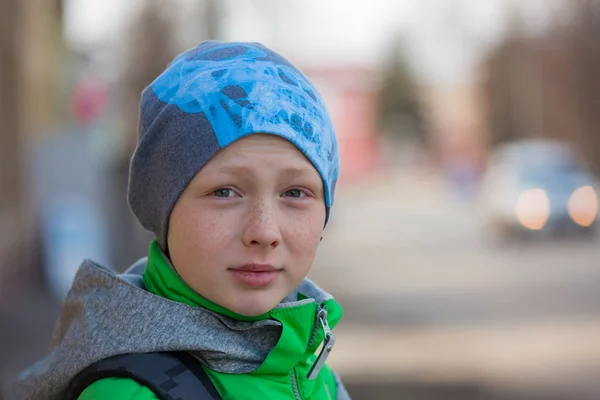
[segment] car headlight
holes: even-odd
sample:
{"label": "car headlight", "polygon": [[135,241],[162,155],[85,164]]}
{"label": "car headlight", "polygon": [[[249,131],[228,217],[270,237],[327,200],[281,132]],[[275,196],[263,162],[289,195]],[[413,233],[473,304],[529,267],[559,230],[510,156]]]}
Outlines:
{"label": "car headlight", "polygon": [[524,191],[519,197],[516,204],[516,213],[519,223],[526,228],[532,230],[541,230],[548,220],[550,213],[550,201],[546,192],[542,189],[537,188]]}
{"label": "car headlight", "polygon": [[568,212],[572,220],[579,225],[583,227],[590,227],[596,218],[598,213],[598,198],[596,192],[592,186],[583,186],[572,193],[569,199],[568,206]]}

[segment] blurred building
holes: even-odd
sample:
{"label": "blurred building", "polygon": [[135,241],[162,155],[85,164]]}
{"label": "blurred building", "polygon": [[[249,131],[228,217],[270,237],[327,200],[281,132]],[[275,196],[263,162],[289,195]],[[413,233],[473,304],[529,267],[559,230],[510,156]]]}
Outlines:
{"label": "blurred building", "polygon": [[444,170],[457,179],[466,179],[474,183],[478,178],[483,169],[488,146],[488,131],[481,82],[481,78],[475,77],[470,82],[447,84],[439,84],[435,86],[426,86],[421,88],[423,109],[428,123],[429,147],[437,162]]}
{"label": "blurred building", "polygon": [[341,169],[340,182],[349,182],[367,178],[380,167],[380,159],[377,126],[377,108],[379,71],[373,69],[361,68],[351,66],[331,67],[314,65],[301,68],[314,83],[324,99],[332,118],[336,131],[340,156]]}

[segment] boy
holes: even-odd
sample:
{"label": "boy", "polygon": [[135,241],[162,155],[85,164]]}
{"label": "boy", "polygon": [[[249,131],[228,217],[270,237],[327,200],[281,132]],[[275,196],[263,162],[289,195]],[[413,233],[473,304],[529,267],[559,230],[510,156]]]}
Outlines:
{"label": "boy", "polygon": [[147,257],[119,276],[87,260],[83,263],[63,307],[48,356],[24,372],[16,385],[18,399],[103,399],[126,400],[167,399],[350,399],[339,378],[324,362],[333,345],[331,330],[341,318],[342,310],[333,297],[306,279],[328,218],[339,169],[337,146],[331,120],[317,91],[301,72],[278,54],[257,43],[227,43],[207,41],[177,57],[143,93],[140,110],[140,140],[131,162],[128,198],[132,210],[143,226],[156,234]]}

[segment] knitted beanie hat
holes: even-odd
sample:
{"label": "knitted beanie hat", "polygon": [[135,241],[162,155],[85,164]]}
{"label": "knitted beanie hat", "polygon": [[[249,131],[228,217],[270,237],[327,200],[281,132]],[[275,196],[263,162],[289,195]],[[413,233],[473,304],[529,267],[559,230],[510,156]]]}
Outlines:
{"label": "knitted beanie hat", "polygon": [[331,120],[323,101],[315,88],[300,71],[280,55],[258,43],[228,43],[216,41],[206,41],[176,57],[163,73],[143,91],[140,107],[139,141],[130,164],[128,199],[131,209],[143,227],[154,233],[162,249],[167,250],[167,232],[170,213],[182,192],[195,175],[217,152],[238,139],[254,133],[273,134],[289,140],[312,162],[324,182],[325,202],[328,220],[339,169],[339,159],[336,139]]}

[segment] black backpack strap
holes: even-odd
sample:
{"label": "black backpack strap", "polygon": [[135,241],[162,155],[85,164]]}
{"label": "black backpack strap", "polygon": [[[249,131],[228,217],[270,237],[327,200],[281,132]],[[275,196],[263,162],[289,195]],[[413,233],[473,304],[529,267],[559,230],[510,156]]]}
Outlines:
{"label": "black backpack strap", "polygon": [[115,377],[130,378],[147,387],[161,400],[221,400],[219,394],[198,360],[186,352],[157,352],[153,353],[141,353],[120,355],[99,361],[84,370],[72,381],[67,393],[67,400],[76,400],[85,389],[96,381],[104,378]]}

